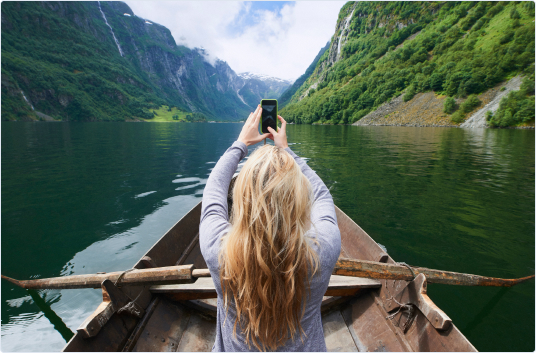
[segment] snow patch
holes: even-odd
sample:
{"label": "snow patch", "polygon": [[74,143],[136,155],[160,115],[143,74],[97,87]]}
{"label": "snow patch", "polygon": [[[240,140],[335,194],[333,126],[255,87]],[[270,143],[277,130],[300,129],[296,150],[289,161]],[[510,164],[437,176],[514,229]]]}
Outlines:
{"label": "snow patch", "polygon": [[257,79],[263,81],[273,81],[291,84],[293,83],[291,81],[282,79],[267,75],[248,72],[243,72],[245,73],[238,73],[237,75],[241,78],[245,80],[252,79]]}

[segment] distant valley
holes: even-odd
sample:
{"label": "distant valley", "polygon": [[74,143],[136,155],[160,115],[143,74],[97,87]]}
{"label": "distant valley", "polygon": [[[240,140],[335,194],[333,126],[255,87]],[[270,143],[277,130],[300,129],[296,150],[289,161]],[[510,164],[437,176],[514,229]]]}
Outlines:
{"label": "distant valley", "polygon": [[151,21],[138,17],[124,2],[2,2],[2,120],[122,121],[151,120],[164,106],[182,116],[192,113],[210,120],[242,120],[262,98],[277,98],[293,82],[249,73],[237,75],[225,61],[219,60],[211,64],[207,58],[208,54],[201,48],[191,49],[177,44],[167,28]]}

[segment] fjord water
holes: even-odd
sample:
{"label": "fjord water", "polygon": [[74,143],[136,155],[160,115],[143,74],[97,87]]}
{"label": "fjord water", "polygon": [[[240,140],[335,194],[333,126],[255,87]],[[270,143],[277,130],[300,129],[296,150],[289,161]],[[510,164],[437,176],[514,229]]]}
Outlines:
{"label": "fjord water", "polygon": [[[215,162],[238,136],[242,124],[130,123],[10,123],[2,122],[1,273],[19,279],[39,278],[128,269],[178,220],[200,201],[206,180]],[[535,227],[534,131],[433,128],[329,126],[288,125],[290,147],[307,161],[330,188],[336,204],[389,252],[395,260],[425,267],[507,278],[521,277],[534,273]],[[432,284],[428,286],[430,296],[447,314],[479,351],[534,351],[534,316],[535,304],[534,281],[509,288],[466,287]],[[102,298],[99,290],[47,290],[31,293],[2,281],[1,347],[3,351],[59,351],[76,328],[96,307]]]}

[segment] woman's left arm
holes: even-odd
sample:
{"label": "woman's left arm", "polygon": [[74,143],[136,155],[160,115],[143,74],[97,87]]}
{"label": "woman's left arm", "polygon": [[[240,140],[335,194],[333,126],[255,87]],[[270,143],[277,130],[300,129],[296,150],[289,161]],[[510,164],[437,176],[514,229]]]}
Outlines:
{"label": "woman's left arm", "polygon": [[257,143],[271,135],[269,134],[260,135],[258,131],[258,126],[261,113],[260,105],[255,112],[250,114],[244,126],[238,139],[224,154],[219,160],[210,174],[203,193],[201,217],[199,233],[199,238],[201,250],[206,261],[208,261],[209,254],[216,254],[219,247],[219,240],[226,232],[229,225],[227,197],[230,182],[234,173],[236,172],[239,162],[246,156],[248,151],[247,146]]}

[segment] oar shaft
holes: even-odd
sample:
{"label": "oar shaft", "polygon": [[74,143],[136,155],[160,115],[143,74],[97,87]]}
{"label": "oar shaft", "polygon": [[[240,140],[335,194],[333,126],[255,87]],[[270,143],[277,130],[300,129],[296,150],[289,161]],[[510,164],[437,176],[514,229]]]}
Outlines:
{"label": "oar shaft", "polygon": [[183,265],[181,266],[175,266],[144,269],[138,269],[127,272],[123,271],[98,274],[75,275],[71,276],[19,281],[2,275],[2,278],[7,280],[23,288],[30,289],[66,289],[89,288],[101,288],[101,283],[107,279],[113,282],[117,281],[120,275],[124,273],[120,281],[121,284],[133,284],[148,285],[170,283],[183,283],[192,280],[192,275],[193,265]]}
{"label": "oar shaft", "polygon": [[[384,263],[362,260],[339,258],[334,269],[333,274],[350,276],[392,280],[411,280],[415,277],[412,272],[408,267],[395,264]],[[415,275],[423,273],[429,283],[438,283],[454,285],[475,286],[504,286],[508,287],[525,281],[534,278],[534,275],[517,279],[504,279],[446,271],[436,270],[419,267],[411,267]]]}
{"label": "oar shaft", "polygon": [[[115,283],[121,275],[121,283],[125,285],[150,285],[187,283],[198,277],[210,277],[210,272],[206,269],[193,269],[193,265],[174,266],[154,268],[97,274],[78,275],[52,278],[19,281],[2,275],[2,277],[18,286],[28,289],[64,289],[87,288],[100,288],[103,281],[107,279]],[[415,274],[423,273],[429,283],[438,283],[454,285],[477,286],[504,286],[508,287],[534,278],[534,275],[517,279],[504,279],[453,272],[436,270],[418,267],[412,267],[413,272],[407,267],[396,264],[384,263],[362,260],[339,258],[332,274],[357,277],[392,280],[412,280]]]}

